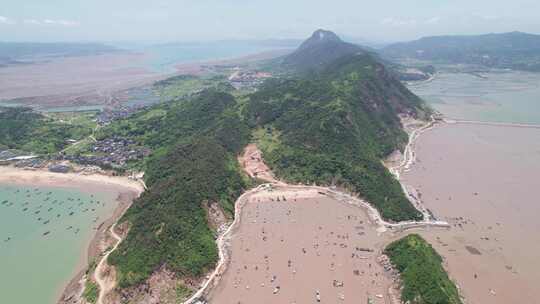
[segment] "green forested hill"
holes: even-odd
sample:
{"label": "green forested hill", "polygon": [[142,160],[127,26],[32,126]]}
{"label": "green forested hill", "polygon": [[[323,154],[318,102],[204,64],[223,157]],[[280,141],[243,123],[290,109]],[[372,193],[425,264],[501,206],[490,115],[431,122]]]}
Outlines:
{"label": "green forested hill", "polygon": [[401,294],[403,302],[414,304],[461,304],[462,302],[455,284],[449,278],[446,272],[442,266],[442,258],[423,238],[416,234],[412,234],[392,243],[386,247],[385,252],[389,257],[392,263],[400,273],[403,285],[403,289]]}
{"label": "green forested hill", "polygon": [[257,137],[267,162],[279,177],[294,182],[342,185],[363,196],[379,210],[384,218],[395,221],[420,219],[421,215],[405,197],[399,184],[381,163],[381,159],[406,143],[407,136],[402,130],[397,113],[407,113],[411,115],[423,115],[421,101],[387,73],[384,67],[367,54],[344,56],[327,66],[322,72],[301,78],[269,81],[257,92],[250,96],[244,114],[253,128],[258,128]]}
{"label": "green forested hill", "polygon": [[480,35],[460,36],[441,36],[425,37],[414,41],[397,43],[385,47],[381,52],[385,56],[392,59],[405,59],[410,58],[448,64],[474,64],[497,68],[508,68],[520,70],[540,71],[540,35],[531,34],[519,32],[510,32],[508,33],[496,33]]}
{"label": "green forested hill", "polygon": [[0,107],[0,150],[7,149],[16,149],[41,154],[53,153],[58,151],[68,145],[67,139],[73,139],[78,140],[90,134],[92,130],[89,126],[81,124],[61,122],[57,120],[49,118],[28,108],[16,107]]}
{"label": "green forested hill", "polygon": [[319,29],[312,34],[312,36],[302,43],[296,51],[282,59],[281,63],[286,68],[302,72],[311,71],[317,71],[323,68],[328,64],[341,57],[353,54],[362,53],[366,53],[360,46],[342,41],[336,34],[330,31]]}
{"label": "green forested hill", "polygon": [[[399,184],[381,163],[383,157],[405,144],[407,137],[402,130],[398,114],[424,115],[423,104],[386,70],[384,66],[367,53],[357,53],[326,60],[311,73],[289,73],[293,77],[268,80],[257,92],[246,95],[233,96],[216,88],[204,90],[199,94],[156,106],[114,123],[100,131],[99,137],[118,135],[131,138],[140,145],[150,147],[155,152],[144,162],[145,179],[149,188],[131,207],[122,220],[130,222],[131,228],[127,237],[109,259],[110,263],[117,266],[121,287],[128,287],[144,282],[153,271],[164,265],[180,276],[199,276],[215,264],[217,256],[214,235],[207,223],[203,203],[218,202],[232,217],[234,200],[249,186],[237,165],[236,156],[250,140],[256,141],[263,151],[265,159],[280,178],[294,182],[326,184],[338,184],[358,193],[375,206],[386,219],[397,221],[422,218],[420,214],[405,197]],[[332,44],[344,42],[329,39]]]}
{"label": "green forested hill", "polygon": [[232,213],[234,202],[246,185],[239,173],[235,158],[214,138],[202,137],[176,147],[150,165],[153,169],[148,172],[150,182],[149,187],[127,212],[123,219],[132,223],[127,237],[110,257],[109,262],[118,267],[120,287],[126,287],[143,282],[155,270],[165,263],[169,269],[181,276],[199,276],[212,267],[217,260],[217,250],[214,238],[214,232],[208,227],[205,210],[202,205],[210,201],[219,202],[224,209]]}
{"label": "green forested hill", "polygon": [[143,282],[156,269],[165,263],[170,270],[181,276],[198,276],[214,265],[217,259],[217,250],[214,240],[214,233],[208,226],[203,204],[217,201],[229,216],[233,215],[235,201],[247,184],[240,172],[235,156],[247,142],[248,136],[247,128],[233,109],[236,104],[234,98],[229,94],[208,90],[189,100],[177,102],[164,106],[160,106],[113,125],[107,132],[120,132],[139,141],[139,143],[155,148],[155,152],[146,165],[145,179],[149,188],[129,209],[121,221],[130,221],[131,227],[127,237],[109,259],[110,263],[118,267],[120,287],[127,287]]}

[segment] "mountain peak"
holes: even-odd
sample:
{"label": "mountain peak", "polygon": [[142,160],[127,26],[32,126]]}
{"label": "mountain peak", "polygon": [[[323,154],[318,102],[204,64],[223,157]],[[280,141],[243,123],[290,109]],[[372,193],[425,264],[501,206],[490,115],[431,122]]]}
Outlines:
{"label": "mountain peak", "polygon": [[300,47],[300,49],[307,48],[317,45],[330,42],[342,42],[342,41],[334,32],[322,29],[318,29],[311,35],[312,36],[305,41],[304,41]]}
{"label": "mountain peak", "polygon": [[341,40],[334,32],[322,29],[317,29],[312,35],[310,39],[314,39],[320,41],[341,41]]}
{"label": "mountain peak", "polygon": [[360,47],[353,44],[342,41],[334,32],[322,29],[317,29],[311,36],[311,37],[304,41],[296,51],[285,57],[283,63],[287,65],[292,66],[300,70],[317,70],[324,67],[327,64],[342,56],[358,53],[363,51]]}

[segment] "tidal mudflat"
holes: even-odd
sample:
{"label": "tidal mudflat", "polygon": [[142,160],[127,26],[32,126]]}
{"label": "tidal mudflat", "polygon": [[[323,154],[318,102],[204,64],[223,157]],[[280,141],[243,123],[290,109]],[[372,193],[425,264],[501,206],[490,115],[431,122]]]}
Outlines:
{"label": "tidal mudflat", "polygon": [[318,295],[323,303],[366,303],[369,297],[380,303],[389,302],[388,291],[393,282],[377,262],[380,250],[388,240],[379,236],[363,210],[358,207],[337,201],[315,190],[293,190],[289,188],[278,188],[271,191],[258,192],[250,196],[242,210],[240,224],[232,236],[230,262],[218,285],[209,295],[210,303],[230,304],[245,303],[316,303]]}
{"label": "tidal mudflat", "polygon": [[427,101],[430,105],[444,114],[447,118],[468,120],[511,123],[540,124],[540,74],[515,71],[496,71],[488,73],[475,74],[467,73],[454,73],[442,72],[436,75],[435,80],[408,87],[414,92]]}
{"label": "tidal mudflat", "polygon": [[425,205],[439,217],[454,225],[449,231],[431,231],[422,233],[446,259],[448,269],[451,277],[456,280],[469,303],[528,303],[540,298],[540,291],[537,287],[540,280],[540,234],[540,222],[538,218],[540,206],[536,191],[540,188],[540,129],[458,124],[444,124],[424,133],[416,143],[417,161],[410,171],[402,175],[405,183],[418,189]]}
{"label": "tidal mudflat", "polygon": [[46,108],[62,106],[78,106],[102,104],[110,102],[111,96],[114,92],[149,83],[161,79],[159,75],[140,67],[145,61],[145,55],[122,52],[117,54],[112,54],[63,58],[32,64],[7,67],[0,69],[0,99],[16,104]]}
{"label": "tidal mudflat", "polygon": [[92,237],[102,228],[104,222],[112,216],[121,205],[126,205],[138,192],[136,184],[99,176],[89,176],[61,175],[44,172],[32,172],[4,167],[0,169],[0,289],[2,302],[11,303],[56,303],[66,285],[88,262],[88,257],[97,254],[97,242],[91,242]]}

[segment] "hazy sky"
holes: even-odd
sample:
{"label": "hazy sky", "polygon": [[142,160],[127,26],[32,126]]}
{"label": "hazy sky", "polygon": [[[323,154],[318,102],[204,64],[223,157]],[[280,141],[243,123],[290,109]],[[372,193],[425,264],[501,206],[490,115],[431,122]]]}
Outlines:
{"label": "hazy sky", "polygon": [[104,0],[2,0],[0,6],[0,41],[111,41],[116,40],[173,41],[260,38],[303,38],[317,28],[325,28],[350,37],[361,37],[377,41],[409,40],[427,35],[452,34],[466,34],[513,31],[517,30],[540,34],[540,0],[325,0]]}

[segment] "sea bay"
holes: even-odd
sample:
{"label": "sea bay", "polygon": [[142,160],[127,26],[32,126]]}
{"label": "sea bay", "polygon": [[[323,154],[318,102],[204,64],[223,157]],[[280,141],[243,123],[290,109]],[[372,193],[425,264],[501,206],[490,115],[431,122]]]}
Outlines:
{"label": "sea bay", "polygon": [[[403,176],[404,182],[417,190],[423,202],[438,218],[449,222],[453,227],[447,231],[423,231],[422,235],[427,238],[444,258],[450,275],[461,287],[462,294],[470,303],[514,303],[540,297],[536,286],[539,279],[540,267],[537,259],[540,241],[537,233],[539,226],[536,217],[539,211],[536,189],[540,186],[538,175],[540,160],[540,129],[534,126],[540,124],[540,74],[520,72],[504,72],[486,75],[485,79],[469,74],[441,74],[433,81],[411,88],[447,118],[477,121],[473,123],[444,123],[421,135],[416,144],[417,162]],[[490,124],[493,123],[518,124],[530,124],[530,127]]]}
{"label": "sea bay", "polygon": [[[18,174],[16,169],[3,169],[0,184],[0,291],[2,302],[27,304],[40,303],[55,303],[66,285],[79,271],[87,265],[87,249],[100,224],[111,217],[118,205],[117,198],[119,192],[127,189],[107,184],[92,183],[73,180],[61,178],[52,179],[48,176],[41,178],[39,173],[31,179],[12,181],[5,176]],[[28,172],[24,172],[23,175],[27,176]]]}

